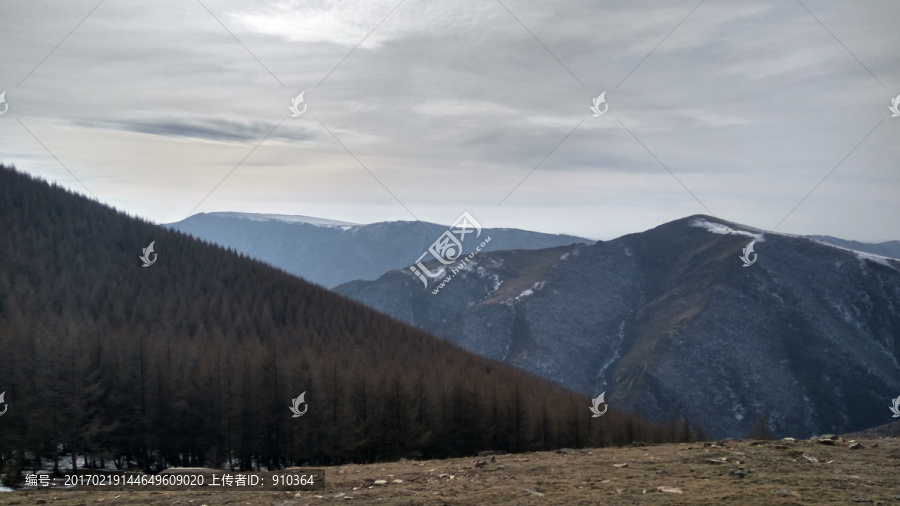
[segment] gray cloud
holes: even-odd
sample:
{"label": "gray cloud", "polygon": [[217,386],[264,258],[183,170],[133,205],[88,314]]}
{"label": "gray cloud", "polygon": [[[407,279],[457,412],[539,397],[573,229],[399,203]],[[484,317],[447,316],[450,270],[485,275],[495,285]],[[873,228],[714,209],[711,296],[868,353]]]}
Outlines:
{"label": "gray cloud", "polygon": [[[247,122],[210,118],[202,118],[181,121],[162,118],[141,120],[127,120],[119,122],[89,121],[72,121],[75,125],[91,128],[103,128],[161,136],[224,142],[257,143],[276,127],[276,123]],[[287,125],[283,128],[276,129],[267,139],[289,142],[306,141],[322,137],[319,132]]]}

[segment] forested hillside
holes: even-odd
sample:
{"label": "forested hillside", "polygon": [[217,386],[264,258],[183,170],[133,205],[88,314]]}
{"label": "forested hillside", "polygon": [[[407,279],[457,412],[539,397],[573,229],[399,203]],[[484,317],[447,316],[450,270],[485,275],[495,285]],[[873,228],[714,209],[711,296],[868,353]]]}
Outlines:
{"label": "forested hillside", "polygon": [[[603,418],[591,418],[588,398],[500,363],[482,358],[331,292],[253,260],[138,219],[0,165],[0,387],[9,410],[0,419],[0,456],[6,464],[25,457],[70,463],[74,454],[89,456],[77,465],[114,461],[117,466],[137,465],[149,470],[175,465],[232,465],[237,468],[274,467],[306,462],[325,463],[466,455],[484,449],[523,450],[669,440],[676,436],[670,428],[660,429],[611,409]],[[305,391],[306,415],[292,418],[290,401]],[[146,268],[138,257],[152,240],[158,261]]]}

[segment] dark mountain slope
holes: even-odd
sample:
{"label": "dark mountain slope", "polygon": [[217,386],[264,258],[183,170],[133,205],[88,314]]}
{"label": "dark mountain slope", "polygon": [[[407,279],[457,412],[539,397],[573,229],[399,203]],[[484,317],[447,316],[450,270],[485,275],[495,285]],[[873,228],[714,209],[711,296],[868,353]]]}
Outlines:
{"label": "dark mountain slope", "polygon": [[[388,271],[412,265],[425,250],[447,230],[448,226],[424,222],[382,222],[365,225],[334,223],[313,218],[237,213],[200,213],[177,223],[166,225],[199,238],[245,254],[329,288],[356,279],[374,279]],[[492,241],[484,247],[484,251],[503,249],[537,249],[591,241],[573,236],[548,234],[514,229],[484,229],[481,234],[492,237]],[[467,255],[475,245],[470,241],[463,243],[463,250]]]}
{"label": "dark mountain slope", "polygon": [[[632,439],[663,440],[673,436],[613,410],[599,420],[590,418],[588,399],[539,378],[476,355],[272,267],[178,233],[121,214],[105,206],[0,166],[0,344],[3,355],[0,384],[8,411],[0,419],[0,459],[14,463],[26,453],[57,461],[61,455],[86,454],[89,466],[114,459],[117,465],[136,463],[147,469],[176,465],[232,465],[243,468],[275,467],[304,462],[393,459],[398,457],[463,455],[487,448],[514,450],[628,442]],[[155,241],[156,261],[146,268],[138,257],[151,241]],[[292,417],[291,400],[305,392],[303,417]]]}
{"label": "dark mountain slope", "polygon": [[[805,238],[773,234],[703,216],[693,216],[608,242],[536,251],[512,251],[481,254],[437,295],[422,289],[407,271],[392,272],[373,282],[353,282],[337,287],[338,291],[484,355],[510,363],[581,392],[608,390],[609,403],[662,420],[677,412],[705,422],[718,436],[745,436],[761,416],[781,435],[801,435],[819,432],[846,432],[884,423],[891,416],[885,401],[900,394],[900,264],[827,246]],[[754,238],[757,261],[747,268],[739,258],[744,247]],[[548,269],[547,255],[556,258]]]}

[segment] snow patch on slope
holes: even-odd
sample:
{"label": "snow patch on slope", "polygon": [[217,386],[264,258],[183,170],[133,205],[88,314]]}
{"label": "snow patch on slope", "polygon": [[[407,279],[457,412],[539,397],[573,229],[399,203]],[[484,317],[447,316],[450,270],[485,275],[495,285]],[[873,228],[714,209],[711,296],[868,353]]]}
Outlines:
{"label": "snow patch on slope", "polygon": [[617,360],[620,358],[620,350],[625,337],[625,327],[628,314],[626,318],[620,323],[617,335],[617,339],[612,348],[613,350],[613,355],[600,366],[595,376],[595,380],[599,383],[599,388],[606,388],[607,384],[605,377],[606,370]]}
{"label": "snow patch on slope", "polygon": [[[863,265],[866,260],[892,268],[896,270],[900,270],[896,264],[891,262],[895,262],[898,260],[891,257],[864,252],[841,246],[834,244],[810,237],[802,237],[818,244],[851,253],[853,253]],[[835,264],[837,268],[841,268],[841,263],[837,260]]]}
{"label": "snow patch on slope", "polygon": [[474,271],[483,277],[482,272],[484,272],[484,269],[478,265],[478,261],[472,260],[464,264],[460,267],[458,267],[458,270],[469,272],[473,272]]}
{"label": "snow patch on slope", "polygon": [[854,252],[859,260],[862,261],[868,260],[885,266],[896,268],[889,261],[891,257],[884,257],[884,256],[861,252],[853,250],[848,250]]}
{"label": "snow patch on slope", "polygon": [[524,297],[531,296],[537,291],[542,289],[545,283],[544,281],[533,283],[532,287],[525,290],[512,300],[517,301]]}
{"label": "snow patch on slope", "polygon": [[502,283],[502,281],[497,274],[493,274],[491,275],[494,281],[494,283],[489,293],[493,294],[495,292],[499,289]]}

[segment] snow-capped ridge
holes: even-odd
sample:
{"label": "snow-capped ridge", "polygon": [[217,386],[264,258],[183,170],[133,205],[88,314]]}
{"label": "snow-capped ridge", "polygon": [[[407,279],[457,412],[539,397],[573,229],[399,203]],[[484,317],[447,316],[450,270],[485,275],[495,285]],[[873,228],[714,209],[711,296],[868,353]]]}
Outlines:
{"label": "snow-capped ridge", "polygon": [[277,221],[287,223],[303,223],[318,226],[341,227],[346,230],[353,227],[362,226],[359,224],[328,219],[298,215],[266,214],[260,213],[225,212],[213,212],[209,213],[202,213],[210,216],[228,218],[237,218],[252,221],[262,222],[263,221]]}
{"label": "snow-capped ridge", "polygon": [[706,229],[708,231],[715,234],[724,235],[737,235],[750,237],[759,242],[765,242],[764,234],[735,229],[725,224],[712,222],[704,219],[696,219],[689,222],[689,226]]}
{"label": "snow-capped ridge", "polygon": [[853,253],[861,260],[865,260],[867,259],[880,264],[893,267],[890,261],[897,261],[898,259],[891,257],[862,251],[831,243],[812,237],[807,237],[805,238],[816,243],[848,252]]}

